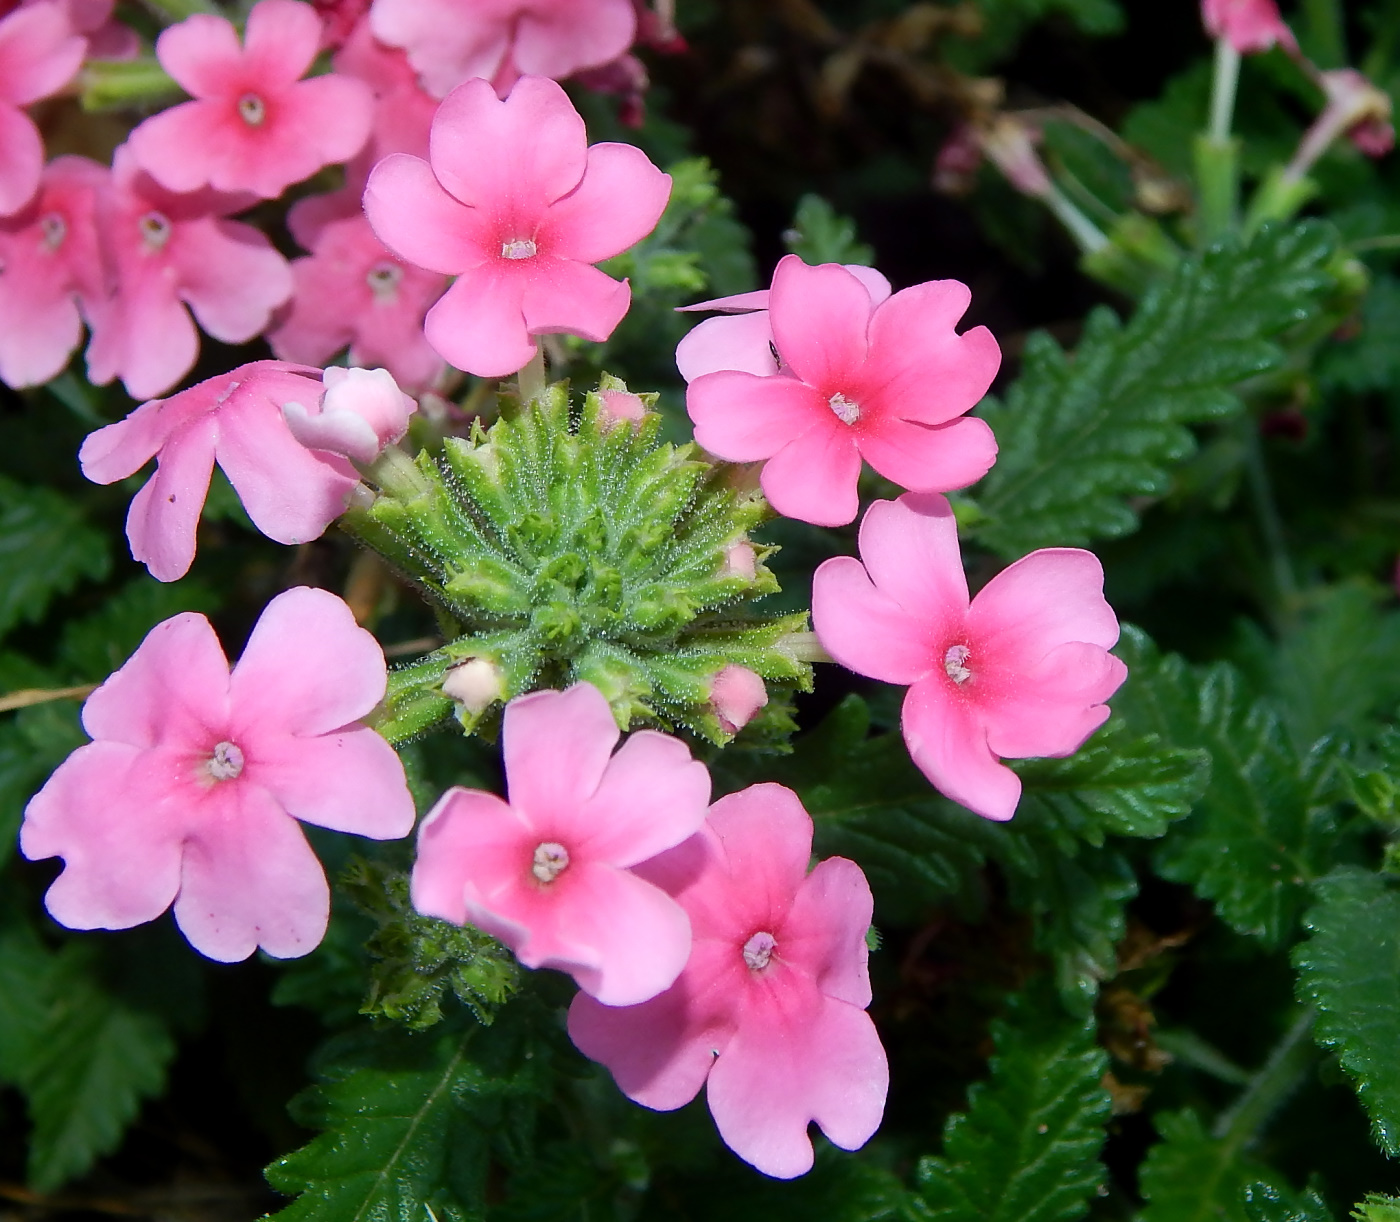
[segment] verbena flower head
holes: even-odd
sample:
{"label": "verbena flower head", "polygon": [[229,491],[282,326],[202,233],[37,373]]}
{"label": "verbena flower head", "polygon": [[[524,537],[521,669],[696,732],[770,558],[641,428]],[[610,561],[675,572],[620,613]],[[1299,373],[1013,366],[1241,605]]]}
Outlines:
{"label": "verbena flower head", "polygon": [[323,25],[310,5],[294,0],[259,0],[249,15],[243,45],[227,18],[199,13],[164,30],[156,42],[157,56],[165,70],[194,98],[147,119],[131,133],[130,143],[139,164],[170,190],[186,192],[207,186],[226,191],[249,191],[270,199],[329,164],[346,162],[360,150],[369,135],[373,104],[371,90],[361,81],[333,74],[302,80],[319,49]]}
{"label": "verbena flower head", "polygon": [[636,871],[673,894],[690,919],[694,946],[685,969],[670,990],[642,1005],[612,1009],[581,993],[569,1011],[569,1033],[581,1052],[609,1068],[624,1094],[653,1110],[673,1110],[690,1101],[704,1084],[710,1110],[725,1144],[765,1174],[786,1179],[803,1174],[814,1164],[808,1125],[814,1121],[834,1144],[847,1150],[862,1146],[880,1125],[888,1084],[888,1062],[866,1008],[871,1002],[866,938],[874,904],[861,868],[843,858],[826,859],[808,875],[813,823],[791,789],[763,783],[720,799],[698,836]]}
{"label": "verbena flower head", "polygon": [[283,414],[294,437],[308,449],[338,455],[368,465],[388,445],[401,439],[406,434],[410,415],[416,411],[416,402],[402,392],[388,370],[329,367],[323,372],[324,395],[309,405],[297,400],[282,403]]}
{"label": "verbena flower head", "polygon": [[155,456],[156,472],[131,501],[126,528],[134,558],[143,563],[158,580],[173,581],[187,573],[195,555],[196,529],[216,460],[229,479],[257,529],[280,543],[292,544],[318,537],[343,510],[357,478],[347,461],[333,454],[310,451],[295,438],[284,417],[282,405],[293,401],[318,403],[323,391],[319,370],[269,360],[242,365],[172,396],[142,404],[125,419],[96,431],[85,440],[78,455],[86,477],[104,485],[132,475]]}
{"label": "verbena flower head", "polygon": [[859,504],[857,485],[862,459],[896,484],[919,491],[942,491],[966,486],[983,476],[995,460],[996,442],[987,423],[964,415],[983,397],[999,367],[1000,349],[985,326],[959,335],[954,328],[970,301],[969,289],[957,281],[928,282],[876,302],[862,279],[838,264],[810,267],[790,255],[776,268],[766,314],[781,367],[776,373],[754,373],[748,360],[733,369],[701,374],[688,385],[687,402],[698,444],[727,461],[766,461],[760,481],[765,495],[778,513],[821,525],[840,525],[855,519]]}
{"label": "verbena flower head", "polygon": [[50,914],[68,927],[121,929],[152,920],[173,905],[176,922],[197,950],[218,961],[241,961],[259,947],[276,957],[302,956],[319,944],[327,926],[329,897],[325,874],[296,820],[376,839],[400,838],[413,829],[414,807],[397,754],[379,735],[358,723],[384,694],[383,652],[338,597],[305,587],[287,591],[269,603],[232,673],[208,619],[192,612],[176,616],[155,627],[129,661],[94,692],[83,707],[83,725],[94,741],[72,753],[28,805],[19,840],[28,858],[63,857],[66,866],[45,897]]}
{"label": "verbena flower head", "polygon": [[1241,54],[1261,53],[1278,44],[1289,50],[1297,50],[1296,39],[1282,18],[1275,0],[1202,0],[1202,19],[1207,31],[1212,37],[1225,39]]}
{"label": "verbena flower head", "polygon": [[834,659],[854,672],[908,687],[901,724],[912,759],[945,796],[992,820],[1011,818],[1022,793],[1020,779],[999,759],[1069,755],[1109,717],[1105,702],[1126,678],[1125,664],[1107,652],[1118,640],[1118,621],[1103,596],[1103,571],[1097,559],[1086,550],[1063,548],[1037,550],[998,573],[970,602],[951,508],[942,496],[906,494],[896,501],[877,501],[868,511],[860,527],[860,560],[842,556],[822,563],[813,579],[813,621],[818,637]]}
{"label": "verbena flower head", "polygon": [[527,967],[553,967],[571,973],[583,989],[607,1005],[630,1005],[655,996],[673,983],[690,954],[690,926],[683,909],[662,890],[629,869],[688,839],[703,823],[711,789],[708,772],[679,740],[651,731],[637,732],[613,755],[620,733],[606,698],[593,686],[581,683],[564,692],[542,691],[513,700],[506,709],[502,734],[509,803],[488,792],[455,788],[442,798],[423,822],[412,880],[412,898],[418,911],[461,924],[469,922],[503,940]]}
{"label": "verbena flower head", "polygon": [[565,332],[600,342],[609,336],[630,305],[630,288],[591,266],[630,247],[653,230],[669,198],[670,180],[633,146],[604,143],[588,147],[583,120],[555,81],[525,76],[502,102],[484,80],[470,80],[448,95],[433,120],[429,162],[403,153],[387,157],[372,170],[364,196],[365,209],[377,234],[391,250],[415,265],[458,278],[424,320],[428,342],[455,367],[485,377],[500,377],[519,371],[535,353],[534,335]]}

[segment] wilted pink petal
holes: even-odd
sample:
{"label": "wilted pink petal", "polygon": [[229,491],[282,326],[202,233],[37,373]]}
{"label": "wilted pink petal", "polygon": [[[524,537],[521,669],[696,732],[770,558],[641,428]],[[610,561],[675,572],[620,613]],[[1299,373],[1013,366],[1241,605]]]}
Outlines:
{"label": "wilted pink petal", "polygon": [[385,370],[348,369],[332,367],[324,371],[325,394],[313,408],[295,401],[282,404],[283,414],[294,437],[309,449],[331,452],[364,464],[371,463],[386,446],[401,439],[407,431],[409,417],[417,408],[415,401],[401,391],[392,376]]}
{"label": "wilted pink petal", "polygon": [[[279,595],[267,608],[244,657],[263,673],[253,695],[263,708],[281,708],[285,716],[250,716],[239,662],[232,675],[208,619],[188,612],[153,628],[133,657],[88,699],[83,722],[95,741],[73,752],[28,805],[19,843],[28,858],[63,857],[66,867],[46,897],[51,915],[69,927],[120,929],[153,919],[173,903],[176,920],[196,949],[222,962],[244,959],[260,946],[278,958],[307,954],[323,937],[329,910],[325,875],[295,822],[297,816],[378,839],[401,838],[413,828],[414,808],[397,755],[380,736],[354,723],[382,698],[387,677],[381,650],[340,599],[325,591],[299,587]],[[333,707],[341,720],[328,734],[314,710]],[[307,674],[307,657],[332,655],[332,663]]]}
{"label": "wilted pink petal", "polygon": [[1207,31],[1212,37],[1226,39],[1239,54],[1251,54],[1266,51],[1277,44],[1288,50],[1297,50],[1297,43],[1290,29],[1283,21],[1275,0],[1202,0],[1202,19]]}

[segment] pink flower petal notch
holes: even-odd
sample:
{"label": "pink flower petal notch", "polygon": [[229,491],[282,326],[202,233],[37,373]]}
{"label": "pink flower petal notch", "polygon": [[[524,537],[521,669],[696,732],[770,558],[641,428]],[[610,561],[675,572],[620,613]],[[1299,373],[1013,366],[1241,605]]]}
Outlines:
{"label": "pink flower petal notch", "polygon": [[[681,359],[691,379],[686,399],[698,443],[718,457],[735,462],[766,461],[760,484],[773,509],[786,516],[830,527],[849,523],[858,513],[857,481],[863,458],[880,474],[911,491],[933,492],[965,487],[983,476],[995,460],[996,441],[987,423],[966,415],[985,394],[1000,365],[999,347],[985,326],[959,334],[953,329],[970,302],[969,290],[957,281],[927,282],[877,300],[877,283],[836,264],[809,267],[794,255],[780,261],[766,305],[777,369],[762,369],[758,315],[712,321],[710,339],[693,343]],[[728,346],[736,359],[732,367],[715,369]],[[730,328],[721,337],[716,323]]]}
{"label": "pink flower petal notch", "polygon": [[369,139],[374,97],[364,82],[334,73],[302,80],[317,54],[323,26],[313,7],[298,0],[259,0],[249,15],[242,45],[232,24],[221,16],[197,14],[164,30],[157,40],[156,53],[161,65],[193,98],[147,119],[134,130],[129,140],[138,164],[169,190],[186,193],[206,186],[223,191],[248,191],[270,199],[327,165],[349,161]]}
{"label": "pink flower petal notch", "polygon": [[1127,677],[1126,665],[1107,651],[1118,641],[1119,622],[1103,596],[1103,569],[1091,552],[1070,548],[1040,549],[1005,568],[969,602],[952,510],[943,496],[907,494],[894,501],[875,501],[862,520],[859,538],[861,560],[843,556],[823,562],[813,577],[813,629],[833,659],[856,673],[909,688],[903,705],[902,728],[912,759],[939,792],[990,820],[1010,820],[1021,797],[1021,781],[1000,759],[1071,755],[1110,715],[1105,702]]}
{"label": "pink flower petal notch", "polygon": [[410,888],[418,911],[459,924],[471,923],[505,942],[527,968],[551,967],[570,973],[585,991],[609,1005],[630,1005],[655,996],[673,983],[691,953],[690,925],[682,908],[657,885],[645,880],[632,868],[689,838],[703,823],[710,793],[709,773],[678,739],[653,731],[634,732],[614,755],[620,734],[606,698],[588,683],[564,691],[540,691],[510,701],[504,713],[503,738],[509,802],[485,791],[450,789],[424,820]]}
{"label": "pink flower petal notch", "polygon": [[83,725],[94,741],[71,754],[27,806],[19,846],[29,860],[62,856],[66,866],[45,897],[48,910],[57,921],[74,929],[120,929],[153,920],[173,905],[176,922],[194,947],[212,960],[244,960],[259,947],[279,959],[305,955],[319,943],[328,924],[329,892],[323,870],[296,821],[375,839],[401,839],[414,827],[414,808],[399,758],[384,738],[360,723],[386,691],[386,665],[377,641],[357,625],[346,603],[326,591],[301,587],[282,593],[267,606],[232,673],[208,619],[190,612],[156,626],[128,662],[93,693],[83,708]]}
{"label": "pink flower petal notch", "polygon": [[848,859],[829,858],[807,873],[814,827],[796,794],[777,784],[760,784],[723,798],[712,807],[705,828],[691,840],[637,870],[673,895],[690,918],[695,946],[684,971],[668,991],[643,1004],[612,1008],[581,992],[569,1008],[568,1031],[581,1052],[608,1067],[624,1094],[654,1110],[673,1110],[692,1100],[702,1086],[721,1137],[734,1152],[768,1176],[791,1179],[811,1169],[814,1155],[807,1127],[814,1121],[835,1145],[852,1151],[867,1142],[880,1124],[888,1087],[888,1062],[867,1008],[871,1002],[866,935],[874,908],[870,888],[860,868]]}
{"label": "pink flower petal notch", "polygon": [[388,156],[371,171],[363,202],[374,231],[389,249],[410,264],[458,279],[425,316],[425,334],[433,349],[454,367],[485,378],[517,373],[536,354],[535,336],[566,332],[594,341],[606,340],[630,306],[630,287],[592,266],[629,248],[653,230],[669,199],[670,179],[633,146],[607,143],[588,147],[583,121],[557,83],[542,77],[523,77],[503,102],[484,79],[469,80],[446,97],[432,123],[429,162],[404,153]]}
{"label": "pink flower petal notch", "polygon": [[[257,529],[278,542],[292,545],[318,537],[343,511],[358,478],[349,463],[337,453],[309,449],[295,437],[284,415],[285,403],[321,403],[323,388],[319,370],[269,360],[242,365],[170,397],[144,403],[123,420],[89,434],[78,454],[86,478],[105,485],[133,475],[155,456],[156,472],[132,500],[125,526],[133,554],[159,581],[176,581],[188,571],[196,551],[196,531],[215,461],[225,472]],[[314,427],[328,433],[332,423],[318,414]],[[360,421],[369,432],[378,427],[372,422]],[[383,416],[377,406],[369,414]]]}

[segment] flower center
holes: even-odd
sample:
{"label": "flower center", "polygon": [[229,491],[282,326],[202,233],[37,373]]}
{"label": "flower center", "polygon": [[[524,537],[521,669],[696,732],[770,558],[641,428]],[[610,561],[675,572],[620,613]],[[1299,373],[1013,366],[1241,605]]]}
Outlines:
{"label": "flower center", "polygon": [[153,211],[145,214],[139,219],[138,224],[145,247],[149,251],[157,251],[163,248],[169,239],[172,226],[168,218],[159,212]]}
{"label": "flower center", "polygon": [[502,244],[501,254],[503,258],[513,260],[527,259],[535,257],[537,253],[537,247],[534,241],[530,239],[515,239]]}
{"label": "flower center", "polygon": [[51,250],[57,250],[63,243],[66,237],[67,229],[66,222],[63,216],[57,213],[50,213],[41,218],[40,225],[44,244]]}
{"label": "flower center", "polygon": [[240,116],[250,127],[260,126],[266,118],[266,107],[264,101],[257,94],[247,93],[240,98],[237,105]]}
{"label": "flower center", "polygon": [[776,943],[772,934],[768,932],[757,932],[744,945],[742,953],[746,965],[751,971],[758,972],[769,966]]}
{"label": "flower center", "polygon": [[243,753],[237,745],[227,740],[217,744],[205,766],[210,777],[215,781],[227,781],[237,778],[244,769],[245,762]]}
{"label": "flower center", "polygon": [[531,872],[538,881],[545,884],[552,883],[568,867],[570,859],[567,849],[557,842],[546,842],[538,845],[534,852]]}
{"label": "flower center", "polygon": [[944,659],[944,667],[947,674],[956,684],[961,685],[968,681],[972,676],[972,672],[967,665],[970,655],[968,646],[961,644],[954,644],[947,649]]}
{"label": "flower center", "polygon": [[854,424],[860,417],[861,413],[859,405],[846,398],[843,394],[838,392],[829,398],[829,405],[834,414],[844,423],[848,425]]}
{"label": "flower center", "polygon": [[397,289],[403,277],[403,270],[400,265],[386,261],[377,264],[367,273],[366,280],[375,298],[380,302],[391,301],[395,298]]}

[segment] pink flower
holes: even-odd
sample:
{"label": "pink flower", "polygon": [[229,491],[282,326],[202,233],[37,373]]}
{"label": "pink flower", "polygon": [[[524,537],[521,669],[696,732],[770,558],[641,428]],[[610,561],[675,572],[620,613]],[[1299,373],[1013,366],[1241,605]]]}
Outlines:
{"label": "pink flower", "polygon": [[1368,157],[1377,158],[1386,154],[1394,147],[1395,135],[1392,123],[1392,102],[1389,94],[1375,85],[1363,74],[1352,68],[1320,72],[1318,82],[1327,97],[1327,105],[1315,126],[1322,129],[1340,129],[1359,151]]}
{"label": "pink flower", "polygon": [[86,49],[86,41],[72,32],[64,6],[56,2],[26,5],[0,19],[0,216],[12,214],[27,204],[39,185],[44,159],[43,140],[36,125],[21,108],[59,91],[79,71]]}
{"label": "pink flower", "polygon": [[219,16],[197,14],[163,31],[156,43],[157,56],[164,68],[195,100],[172,107],[146,120],[131,133],[130,142],[138,163],[169,190],[187,192],[206,186],[225,191],[250,191],[270,199],[329,164],[349,161],[368,139],[373,104],[370,90],[360,81],[334,74],[302,80],[318,51],[323,27],[313,7],[298,0],[259,0],[248,17],[243,47],[231,22]]}
{"label": "pink flower", "polygon": [[386,246],[411,263],[458,279],[427,315],[424,328],[430,345],[452,365],[482,377],[501,377],[520,370],[535,353],[534,335],[567,332],[600,342],[609,336],[630,305],[630,288],[590,265],[625,250],[652,231],[669,198],[670,182],[636,147],[606,143],[588,147],[583,121],[556,82],[526,76],[502,102],[484,80],[467,81],[443,102],[432,125],[430,162],[400,153],[381,161],[371,174],[363,202],[369,219]]}
{"label": "pink flower", "polygon": [[96,197],[108,178],[108,169],[84,158],[69,156],[56,159],[45,169],[37,195],[17,214],[0,220],[0,379],[15,388],[41,384],[59,375],[82,340],[83,324],[80,308],[102,298],[103,278],[95,225]]}
{"label": "pink flower", "polygon": [[1021,794],[1021,780],[998,759],[1071,755],[1110,715],[1105,702],[1126,678],[1125,665],[1106,651],[1118,641],[1118,622],[1102,595],[1103,570],[1093,554],[1076,548],[1043,549],[1020,559],[993,578],[970,604],[952,511],[942,496],[906,494],[895,501],[875,501],[862,521],[859,538],[861,561],[844,556],[823,562],[813,578],[813,624],[819,640],[836,661],[859,674],[910,687],[903,704],[902,731],[914,762],[942,794],[991,820],[1011,819]]}
{"label": "pink flower", "polygon": [[736,734],[768,703],[768,695],[762,678],[750,669],[731,663],[722,668],[712,679],[709,698],[711,706],[724,732],[731,735]]}
{"label": "pink flower", "polygon": [[312,410],[297,400],[282,403],[282,411],[292,434],[306,449],[336,454],[363,464],[370,464],[386,446],[398,441],[407,433],[409,417],[417,408],[415,401],[401,391],[392,376],[384,369],[343,368],[331,367],[323,372],[324,394]]}
{"label": "pink flower", "polygon": [[1202,0],[1202,19],[1208,33],[1214,38],[1227,40],[1240,54],[1251,54],[1266,51],[1278,44],[1291,51],[1296,51],[1297,43],[1290,29],[1282,20],[1275,0]]}
{"label": "pink flower", "polygon": [[647,1107],[668,1111],[686,1104],[706,1085],[708,1105],[723,1140],[741,1157],[769,1176],[792,1178],[812,1168],[813,1151],[806,1127],[814,1120],[835,1145],[850,1150],[865,1144],[880,1123],[888,1085],[888,1063],[867,1009],[871,999],[865,937],[872,914],[872,895],[860,867],[842,858],[827,859],[807,874],[813,824],[794,792],[776,784],[760,784],[723,798],[712,807],[705,828],[694,838],[637,871],[674,895],[690,917],[695,942],[687,967],[669,991],[641,1005],[614,1009],[580,993],[568,1012],[569,1034],[583,1053],[609,1068],[623,1093]]}
{"label": "pink flower", "polygon": [[358,24],[333,60],[337,72],[364,82],[373,92],[374,108],[369,140],[346,174],[358,201],[365,179],[373,165],[390,153],[401,152],[424,158],[429,156],[429,131],[440,100],[421,89],[417,77],[402,51],[379,43],[373,36],[367,20]]}
{"label": "pink flower", "polygon": [[522,74],[559,78],[615,60],[630,48],[636,31],[636,19],[631,0],[373,0],[369,25],[380,42],[404,49],[427,90],[441,99],[469,78],[486,78],[505,93]]}
{"label": "pink flower", "polygon": [[969,289],[957,281],[930,281],[876,302],[862,279],[837,264],[809,267],[794,255],[778,263],[770,296],[768,318],[782,370],[775,375],[742,366],[700,375],[689,384],[687,405],[699,444],[722,459],[738,462],[767,460],[760,481],[765,495],[779,514],[831,527],[853,521],[859,506],[857,486],[862,457],[889,480],[920,492],[962,488],[983,476],[995,460],[996,441],[986,422],[964,416],[982,397],[1000,366],[999,346],[984,326],[960,335],[953,329],[970,301]]}
{"label": "pink flower", "polygon": [[269,360],[240,366],[170,397],[144,403],[124,420],[98,430],[85,439],[78,456],[85,476],[96,483],[109,484],[132,475],[155,455],[156,472],[132,500],[126,523],[133,557],[144,564],[158,580],[173,581],[187,573],[195,554],[196,530],[215,460],[226,474],[257,529],[282,544],[300,543],[316,537],[341,513],[357,480],[352,468],[338,456],[308,451],[292,434],[283,415],[282,405],[292,400],[318,402],[323,389],[315,369]]}
{"label": "pink flower", "polygon": [[130,660],[95,691],[83,707],[83,725],[94,741],[74,751],[27,806],[19,846],[30,860],[61,856],[66,866],[45,897],[49,912],[62,924],[79,929],[123,929],[154,919],[173,903],[176,921],[196,950],[217,961],[243,960],[259,946],[275,957],[303,956],[318,944],[326,930],[329,898],[324,871],[294,820],[376,839],[402,838],[413,828],[414,807],[397,754],[378,734],[358,723],[384,695],[387,671],[377,641],[356,625],[347,605],[329,592],[302,587],[287,591],[268,604],[232,674],[208,619],[195,613],[177,615],[154,628]]}
{"label": "pink flower", "polygon": [[423,822],[412,880],[412,900],[419,911],[460,924],[470,922],[508,944],[527,967],[554,967],[571,974],[581,987],[608,1005],[628,1005],[655,996],[677,979],[690,951],[690,927],[684,911],[662,891],[629,869],[690,837],[703,822],[710,791],[709,774],[680,741],[653,731],[638,731],[612,756],[620,734],[606,699],[591,685],[579,684],[564,692],[540,691],[509,702],[504,713],[503,743],[510,804],[485,791],[450,789]]}
{"label": "pink flower", "polygon": [[266,328],[275,308],[291,296],[293,284],[288,264],[258,229],[223,218],[251,203],[248,196],[232,196],[206,190],[181,195],[168,192],[137,167],[127,145],[115,151],[110,189],[98,199],[99,237],[112,286],[110,296],[92,306],[89,321],[94,334],[87,355],[89,379],[103,385],[119,375],[131,397],[144,400],[164,393],[192,369],[199,351],[198,334],[185,305],[190,306],[204,331],[222,342],[241,345]]}

